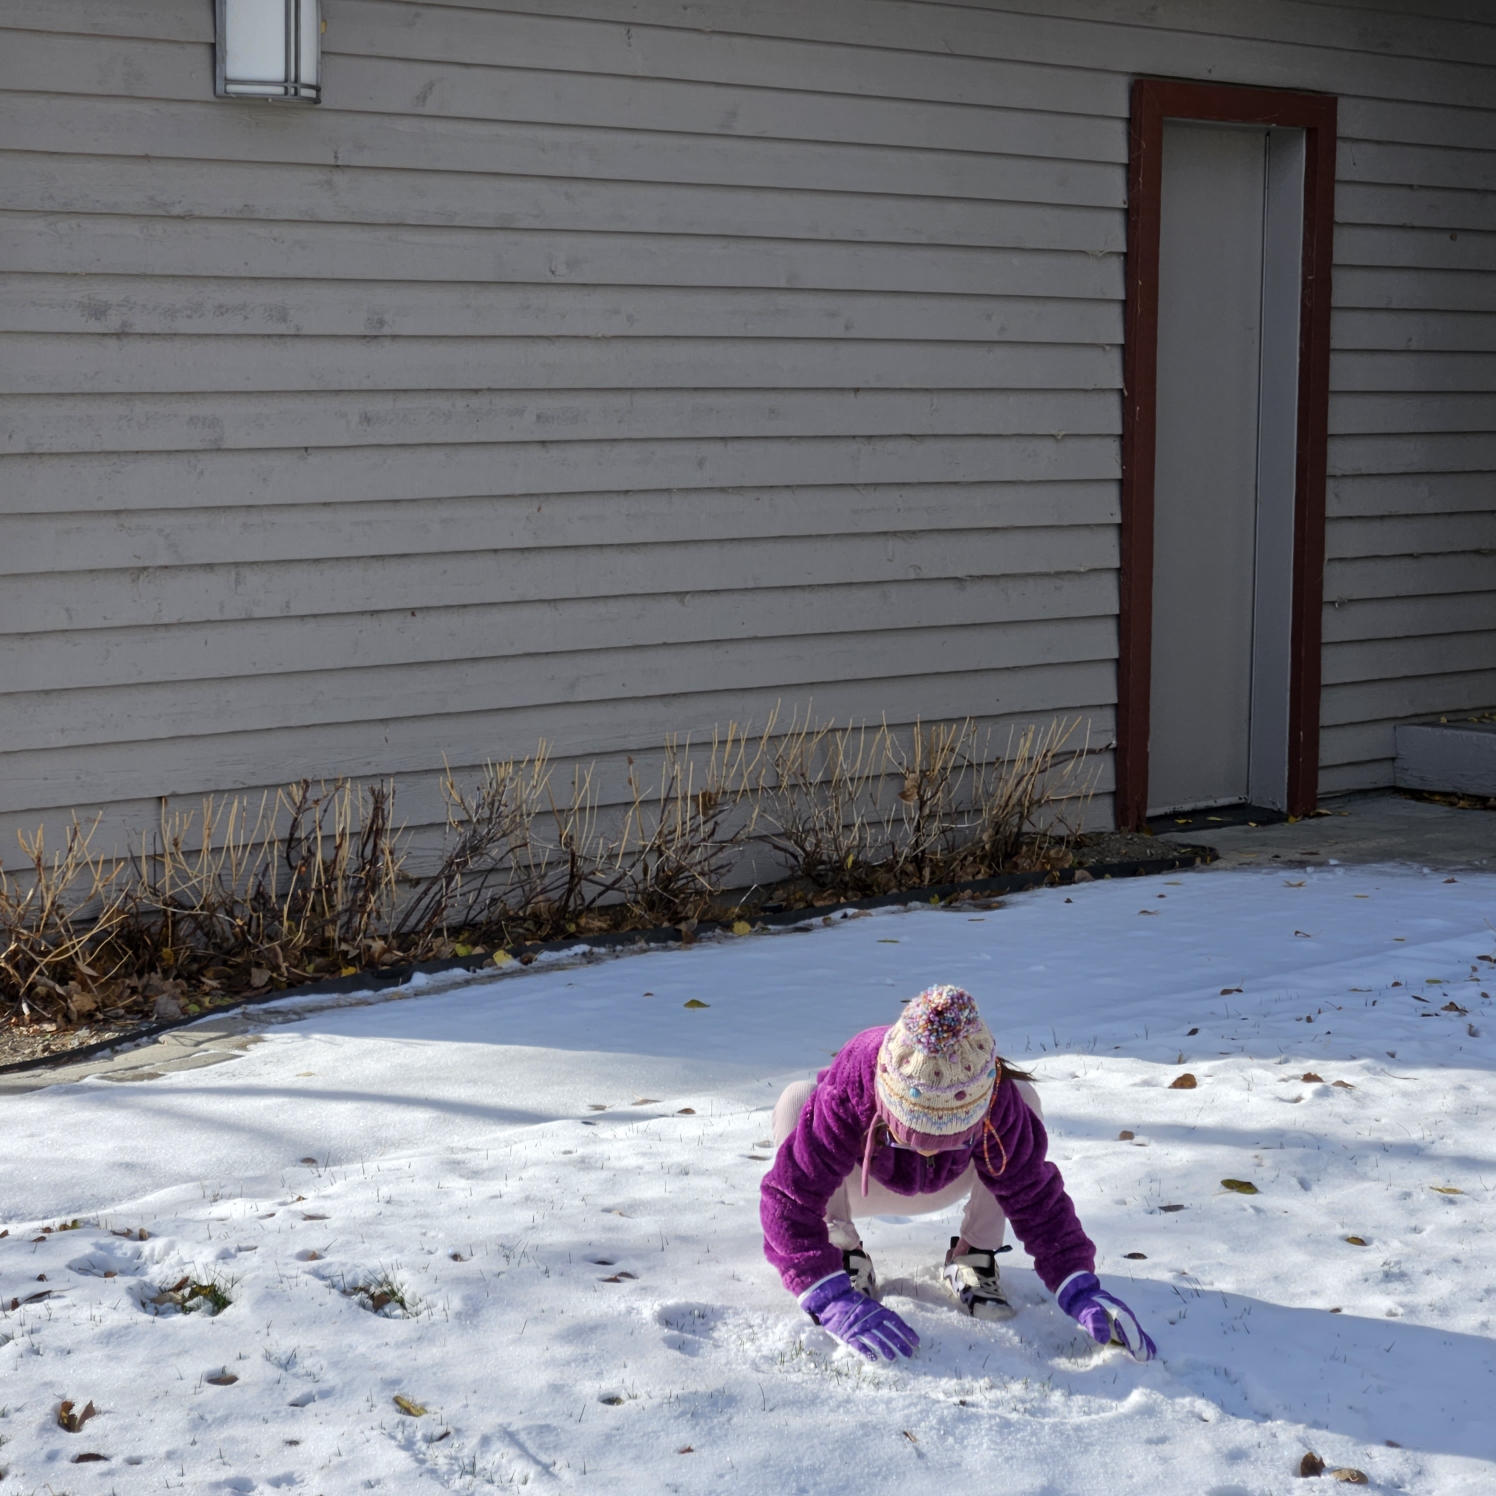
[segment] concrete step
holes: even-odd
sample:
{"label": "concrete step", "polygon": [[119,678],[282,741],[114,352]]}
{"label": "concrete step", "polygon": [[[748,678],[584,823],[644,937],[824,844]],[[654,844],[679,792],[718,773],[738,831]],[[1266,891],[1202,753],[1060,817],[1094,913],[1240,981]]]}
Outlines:
{"label": "concrete step", "polygon": [[1396,728],[1395,784],[1400,788],[1496,797],[1496,723],[1464,722],[1402,725]]}

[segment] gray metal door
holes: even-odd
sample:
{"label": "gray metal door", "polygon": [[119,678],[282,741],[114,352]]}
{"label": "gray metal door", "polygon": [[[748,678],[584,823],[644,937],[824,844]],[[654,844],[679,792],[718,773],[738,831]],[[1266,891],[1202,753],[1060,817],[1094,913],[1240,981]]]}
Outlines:
{"label": "gray metal door", "polygon": [[1298,294],[1302,215],[1302,132],[1166,120],[1164,127],[1159,284],[1149,778],[1150,814],[1245,801],[1281,806],[1286,800],[1288,666]]}

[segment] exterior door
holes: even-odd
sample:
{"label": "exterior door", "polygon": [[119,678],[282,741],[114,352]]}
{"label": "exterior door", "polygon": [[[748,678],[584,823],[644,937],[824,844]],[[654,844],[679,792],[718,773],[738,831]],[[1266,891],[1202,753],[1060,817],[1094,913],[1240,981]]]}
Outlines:
{"label": "exterior door", "polygon": [[1299,307],[1303,232],[1303,130],[1165,119],[1159,228],[1152,614],[1147,801],[1149,814],[1245,802],[1283,808],[1287,799]]}

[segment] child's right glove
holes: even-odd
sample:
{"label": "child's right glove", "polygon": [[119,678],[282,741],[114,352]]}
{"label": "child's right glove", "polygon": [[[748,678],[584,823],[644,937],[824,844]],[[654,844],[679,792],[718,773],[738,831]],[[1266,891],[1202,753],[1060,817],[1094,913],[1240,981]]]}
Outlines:
{"label": "child's right glove", "polygon": [[919,1337],[897,1314],[852,1288],[849,1274],[840,1271],[818,1282],[799,1297],[798,1301],[815,1322],[840,1341],[858,1351],[870,1360],[876,1360],[879,1354],[891,1362],[898,1355],[910,1356],[919,1343]]}
{"label": "child's right glove", "polygon": [[1114,1338],[1138,1362],[1151,1361],[1157,1354],[1157,1346],[1142,1329],[1134,1314],[1124,1302],[1102,1289],[1094,1273],[1078,1272],[1066,1279],[1057,1292],[1057,1300],[1062,1310],[1073,1318],[1101,1345],[1108,1345]]}

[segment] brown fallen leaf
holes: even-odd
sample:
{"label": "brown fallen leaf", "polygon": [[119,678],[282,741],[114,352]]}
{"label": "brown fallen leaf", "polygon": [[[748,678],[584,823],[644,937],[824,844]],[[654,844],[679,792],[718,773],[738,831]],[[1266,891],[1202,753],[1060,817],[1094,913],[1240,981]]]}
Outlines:
{"label": "brown fallen leaf", "polygon": [[79,1433],[88,1420],[96,1415],[97,1410],[91,1400],[79,1411],[72,1400],[65,1400],[60,1403],[57,1415],[57,1424],[66,1431],[72,1433]]}
{"label": "brown fallen leaf", "polygon": [[1146,1254],[1139,1252],[1130,1252],[1123,1254],[1125,1259],[1132,1260],[1146,1260]]}
{"label": "brown fallen leaf", "polygon": [[1294,930],[1294,936],[1302,938],[1312,938],[1309,932],[1305,932],[1300,930]]}
{"label": "brown fallen leaf", "polygon": [[1197,1088],[1198,1083],[1196,1077],[1191,1073],[1186,1072],[1177,1077],[1167,1088],[1184,1090]]}
{"label": "brown fallen leaf", "polygon": [[919,1442],[916,1436],[910,1431],[906,1429],[902,1431],[904,1437],[913,1444],[917,1444]]}
{"label": "brown fallen leaf", "polygon": [[695,1452],[693,1446],[689,1445],[679,1447],[676,1452],[681,1455],[691,1454]]}
{"label": "brown fallen leaf", "polygon": [[377,1313],[393,1301],[393,1295],[382,1291],[371,1296],[369,1302],[371,1310]]}
{"label": "brown fallen leaf", "polygon": [[1342,1079],[1338,1079],[1330,1084],[1334,1087],[1342,1089],[1352,1090],[1357,1089],[1353,1084],[1346,1082]]}
{"label": "brown fallen leaf", "polygon": [[1182,1204],[1166,1204],[1159,1207],[1160,1213],[1175,1213],[1186,1209],[1186,1206]]}
{"label": "brown fallen leaf", "polygon": [[1260,1193],[1256,1185],[1248,1181],[1228,1178],[1220,1181],[1223,1188],[1238,1193],[1246,1195],[1254,1195]]}
{"label": "brown fallen leaf", "polygon": [[658,1098],[636,1097],[632,1103],[635,1106],[640,1106],[658,1104]]}
{"label": "brown fallen leaf", "polygon": [[83,1452],[73,1457],[71,1463],[83,1463],[107,1461],[110,1457],[100,1452]]}
{"label": "brown fallen leaf", "polygon": [[695,1108],[685,1107],[677,1111],[676,1115],[695,1115]]}
{"label": "brown fallen leaf", "polygon": [[1305,1083],[1323,1083],[1323,1077],[1314,1072],[1310,1071],[1304,1073],[1301,1077],[1301,1081]]}
{"label": "brown fallen leaf", "polygon": [[1130,1130],[1125,1129],[1119,1132],[1118,1139],[1122,1141],[1132,1141],[1136,1136],[1134,1132]]}
{"label": "brown fallen leaf", "polygon": [[637,1280],[637,1275],[627,1271],[620,1271],[619,1273],[603,1278],[600,1281],[607,1283],[617,1283],[629,1280]]}
{"label": "brown fallen leaf", "polygon": [[1314,1451],[1309,1451],[1302,1457],[1298,1473],[1300,1477],[1316,1477],[1322,1475],[1325,1469],[1325,1463]]}
{"label": "brown fallen leaf", "polygon": [[1198,1027],[1193,1027],[1188,1030],[1186,1037],[1191,1037],[1197,1035],[1200,1031]]}
{"label": "brown fallen leaf", "polygon": [[1161,912],[1147,909],[1138,910],[1139,915],[1152,916],[1156,916]]}
{"label": "brown fallen leaf", "polygon": [[236,1374],[225,1372],[219,1375],[210,1377],[205,1379],[208,1384],[218,1386],[227,1386],[235,1384],[239,1379]]}
{"label": "brown fallen leaf", "polygon": [[1468,1014],[1468,1009],[1460,1006],[1451,1000],[1450,1002],[1443,1006],[1439,1011],[1464,1015]]}
{"label": "brown fallen leaf", "polygon": [[1239,986],[1220,989],[1220,995],[1223,996],[1242,993],[1244,989]]}
{"label": "brown fallen leaf", "polygon": [[588,1109],[597,1112],[606,1111],[608,1108],[606,1104],[588,1104]]}
{"label": "brown fallen leaf", "polygon": [[1361,1247],[1365,1247],[1370,1244],[1362,1237],[1355,1235],[1349,1235],[1343,1239],[1349,1244]]}
{"label": "brown fallen leaf", "polygon": [[427,1409],[422,1405],[403,1395],[395,1395],[393,1401],[396,1407],[405,1415],[418,1418],[426,1415]]}
{"label": "brown fallen leaf", "polygon": [[1446,1186],[1431,1186],[1430,1188],[1435,1192],[1445,1195],[1461,1195],[1465,1192],[1458,1187]]}
{"label": "brown fallen leaf", "polygon": [[301,1213],[302,1219],[308,1221],[320,1221],[330,1219],[325,1213],[311,1212],[307,1213]]}
{"label": "brown fallen leaf", "polygon": [[1365,1473],[1352,1467],[1339,1467],[1331,1470],[1327,1473],[1338,1482],[1363,1485],[1369,1484],[1369,1478]]}
{"label": "brown fallen leaf", "polygon": [[297,1160],[300,1164],[308,1166],[314,1166],[318,1163],[315,1158],[308,1156]]}

